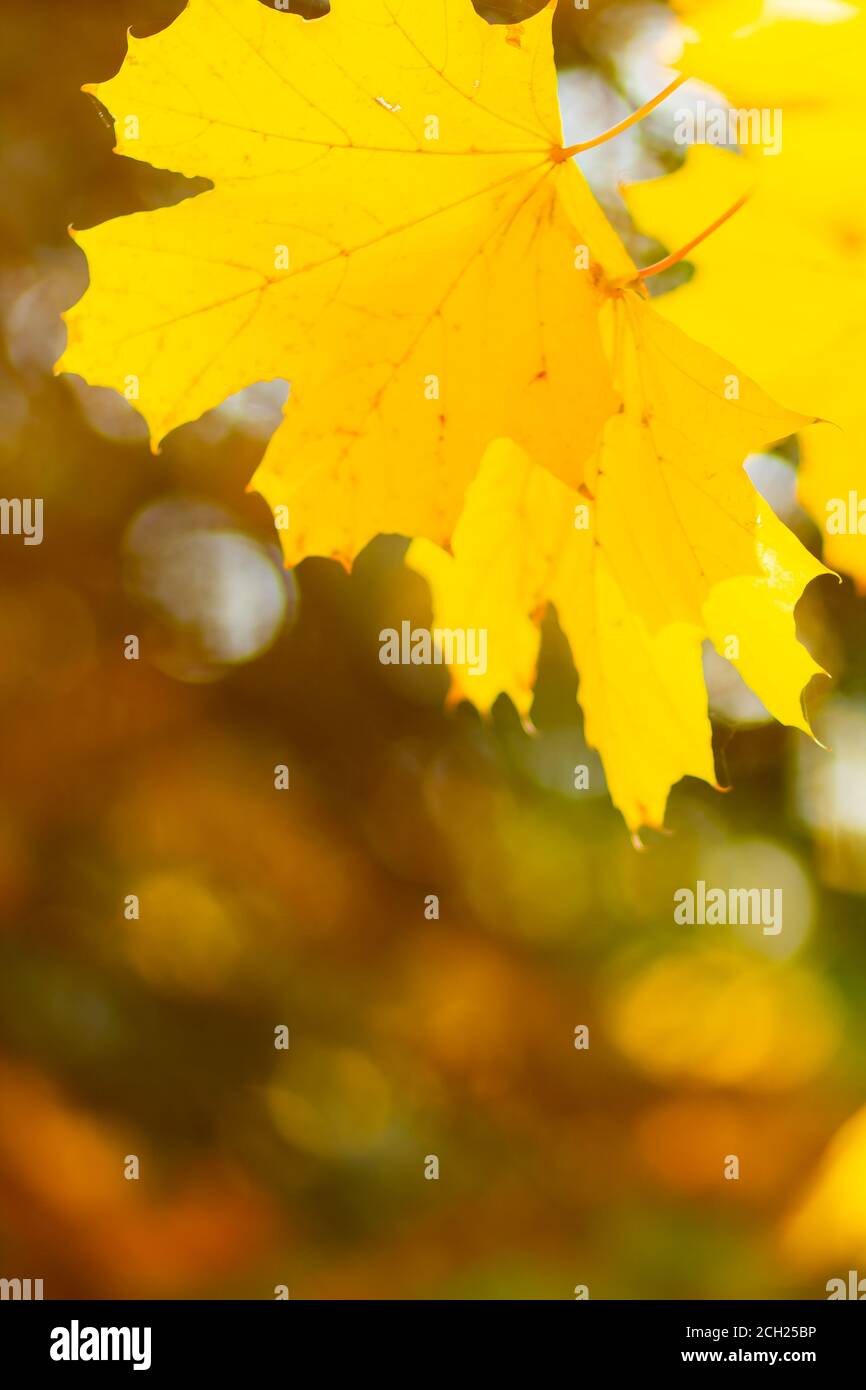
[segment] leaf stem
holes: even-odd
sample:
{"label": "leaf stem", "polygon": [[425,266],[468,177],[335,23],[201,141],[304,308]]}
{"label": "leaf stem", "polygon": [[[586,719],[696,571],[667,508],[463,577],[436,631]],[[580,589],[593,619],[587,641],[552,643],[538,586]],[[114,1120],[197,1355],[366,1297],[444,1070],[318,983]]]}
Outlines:
{"label": "leaf stem", "polygon": [[744,194],[709,226],[679,249],[647,267],[640,269],[635,279],[642,282],[682,261],[691,251],[711,235],[745,205],[751,196],[751,190]]}
{"label": "leaf stem", "polygon": [[686,81],[685,75],[679,75],[658,94],[646,102],[634,112],[601,134],[587,141],[575,144],[568,147],[554,150],[555,159],[560,162],[596,147],[615,137],[641,120],[646,116]]}

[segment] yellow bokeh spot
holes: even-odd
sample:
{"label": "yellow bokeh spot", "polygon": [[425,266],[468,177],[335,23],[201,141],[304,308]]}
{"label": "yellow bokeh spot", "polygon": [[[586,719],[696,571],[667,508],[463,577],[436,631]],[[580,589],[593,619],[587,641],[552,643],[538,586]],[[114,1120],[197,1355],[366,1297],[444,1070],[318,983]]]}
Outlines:
{"label": "yellow bokeh spot", "polygon": [[161,872],[146,878],[138,890],[140,919],[125,922],[127,955],[144,978],[157,987],[205,995],[218,991],[231,975],[240,954],[241,941],[224,900],[190,874],[179,872]]}
{"label": "yellow bokeh spot", "polygon": [[276,1130],[290,1145],[321,1158],[365,1153],[378,1142],[386,1129],[391,1110],[389,1086],[375,1065],[359,1052],[348,1049],[308,1049],[287,1055],[287,1080],[273,1083],[267,1090],[267,1105]]}
{"label": "yellow bokeh spot", "polygon": [[795,967],[774,965],[732,949],[707,947],[660,959],[628,981],[620,991],[611,1010],[610,1023],[618,1047],[640,1071],[659,1080],[685,1079],[710,1085],[734,1085],[759,1090],[784,1090],[803,1084],[819,1072],[830,1056],[838,1037],[832,998],[814,976]]}

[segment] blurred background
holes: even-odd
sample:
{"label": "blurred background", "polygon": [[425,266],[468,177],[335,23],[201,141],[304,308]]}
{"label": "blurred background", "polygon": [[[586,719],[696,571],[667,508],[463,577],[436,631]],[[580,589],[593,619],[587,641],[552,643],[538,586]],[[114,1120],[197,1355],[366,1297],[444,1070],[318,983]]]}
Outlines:
{"label": "blurred background", "polygon": [[[486,723],[467,705],[448,710],[443,670],[379,665],[378,630],[430,617],[428,593],[393,536],[371,544],[352,572],[316,559],[284,574],[265,502],[244,490],[278,418],[284,388],[254,386],[149,453],[143,421],[119,395],[50,374],[65,337],[58,315],[84,292],[87,268],[66,230],[188,197],[198,185],[113,155],[110,123],[79,85],[108,78],[122,62],[128,25],[143,36],[172,21],[181,0],[80,0],[6,8],[1,66],[0,495],[45,498],[44,544],[0,543],[0,759],[0,1276],[44,1278],[46,1297],[272,1298],[279,1283],[295,1298],[570,1299],[579,1283],[595,1298],[825,1298],[826,1280],[866,1266],[866,651],[862,607],[849,580],[816,582],[797,609],[801,635],[835,680],[814,682],[807,703],[826,750],[775,724],[721,659],[707,657],[720,780],[733,784],[726,796],[688,780],[672,792],[668,833],[634,848],[583,741],[574,670],[554,616],[547,616],[531,736],[503,698]],[[602,131],[666,84],[678,26],[665,5],[593,2],[581,12],[563,2],[556,26],[566,130]],[[628,229],[616,182],[672,169],[681,157],[663,109],[587,159],[586,172],[642,264],[664,251]],[[671,895],[698,880],[783,887],[785,931],[674,927]],[[819,535],[794,504],[796,445],[748,464],[757,485],[813,549]],[[486,17],[510,21],[541,6],[501,0]],[[573,790],[579,763],[591,765],[591,792]],[[740,1156],[740,1181],[722,1179],[725,1155]],[[290,767],[290,791],[274,790],[275,765]],[[140,637],[141,660],[123,659],[126,635]],[[290,1028],[290,1051],[274,1050],[276,1026]],[[428,894],[440,896],[440,920],[424,918]],[[140,1181],[123,1178],[130,1154],[140,1157]],[[429,1154],[440,1161],[439,1182],[423,1179]],[[590,1028],[590,1049],[574,1049],[579,1024]],[[124,900],[135,894],[141,918],[127,921]]]}

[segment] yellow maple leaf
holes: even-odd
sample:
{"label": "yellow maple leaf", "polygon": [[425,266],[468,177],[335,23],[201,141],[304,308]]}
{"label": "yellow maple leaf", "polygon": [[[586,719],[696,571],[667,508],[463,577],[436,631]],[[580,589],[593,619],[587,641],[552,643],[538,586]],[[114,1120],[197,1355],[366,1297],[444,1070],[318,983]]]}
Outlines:
{"label": "yellow maple leaf", "polygon": [[[708,81],[728,98],[734,110],[772,118],[778,123],[778,151],[766,154],[760,141],[746,141],[739,153],[709,145],[691,146],[685,164],[674,175],[630,187],[626,198],[639,225],[670,246],[682,244],[699,220],[748,191],[752,195],[744,208],[690,255],[696,271],[689,283],[656,301],[658,310],[692,334],[728,355],[780,399],[793,401],[838,427],[809,430],[802,439],[799,498],[824,532],[826,559],[866,589],[866,409],[863,402],[862,364],[866,350],[866,237],[863,232],[866,180],[862,150],[866,134],[861,78],[866,57],[866,20],[860,7],[823,0],[808,5],[758,0],[680,0],[677,6],[696,35],[679,64],[683,71]],[[857,505],[863,500],[862,533]]]}
{"label": "yellow maple leaf", "polygon": [[820,669],[796,639],[793,609],[805,585],[824,570],[756,493],[741,465],[745,455],[797,430],[805,420],[775,405],[758,387],[661,318],[631,290],[611,301],[609,333],[615,380],[625,405],[607,423],[581,493],[569,488],[508,442],[493,446],[469,492],[450,555],[425,540],[414,541],[406,560],[431,583],[436,625],[470,624],[488,630],[486,672],[476,673],[466,666],[452,668],[455,693],[487,705],[504,689],[524,715],[528,711],[539,639],[532,616],[546,600],[554,604],[578,669],[587,740],[601,754],[611,795],[632,830],[662,824],[669,787],[686,774],[716,782],[700,646],[708,638],[736,667],[777,719],[808,732],[799,691]]}
{"label": "yellow maple leaf", "polygon": [[[252,485],[291,520],[280,533],[287,563],[314,552],[350,560],[379,531],[419,537],[411,561],[430,576],[437,605],[462,627],[475,615],[492,633],[493,661],[464,691],[484,708],[504,689],[525,714],[535,673],[538,610],[553,601],[578,663],[588,736],[601,749],[614,798],[632,827],[661,824],[669,786],[686,772],[714,779],[699,644],[737,640],[739,667],[778,717],[804,728],[799,691],[817,667],[794,640],[793,605],[817,567],[753,492],[741,467],[746,453],[803,425],[744,380],[728,395],[733,370],[665,325],[634,291],[636,271],[562,144],[550,31],[552,6],[521,26],[490,28],[464,0],[344,0],[327,19],[309,25],[249,1],[192,0],[178,21],[157,38],[134,42],[118,77],[94,90],[116,118],[119,151],[213,182],[213,190],[172,208],[117,219],[79,236],[91,269],[91,289],[69,319],[70,342],[59,367],[106,386],[136,381],[154,441],[252,381],[287,376],[292,395]],[[576,507],[592,513],[588,530],[575,531]]]}
{"label": "yellow maple leaf", "polygon": [[[828,1268],[831,1261],[862,1261],[866,1256],[866,1115],[864,1106],[843,1123],[831,1141],[806,1189],[784,1221],[780,1232],[782,1249],[787,1258],[804,1267],[825,1269],[834,1276],[832,1282],[838,1293],[840,1277],[843,1286],[847,1285],[848,1267]],[[847,1296],[857,1297],[860,1289]]]}
{"label": "yellow maple leaf", "polygon": [[328,17],[311,24],[246,0],[192,0],[176,22],[158,36],[131,43],[118,77],[91,89],[115,117],[120,153],[214,182],[213,190],[174,207],[116,219],[76,237],[88,257],[92,287],[68,318],[69,346],[57,368],[121,390],[131,378],[154,441],[256,380],[290,379],[291,399],[252,484],[274,508],[287,507],[290,525],[280,532],[287,563],[314,552],[350,560],[378,532],[448,538],[488,440],[507,434],[568,481],[576,483],[599,428],[615,404],[596,326],[601,261],[609,274],[629,273],[629,260],[572,160],[563,157],[549,8],[520,26],[492,27],[479,18],[468,0],[343,0]]}

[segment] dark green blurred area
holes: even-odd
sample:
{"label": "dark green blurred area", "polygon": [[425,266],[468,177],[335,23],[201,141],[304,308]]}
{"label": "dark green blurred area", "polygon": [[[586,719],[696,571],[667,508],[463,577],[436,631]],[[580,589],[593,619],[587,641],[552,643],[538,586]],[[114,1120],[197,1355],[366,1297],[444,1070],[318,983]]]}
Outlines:
{"label": "dark green blurred area", "polygon": [[[504,699],[486,724],[466,705],[448,712],[443,671],[383,669],[376,658],[381,627],[430,618],[425,586],[403,568],[399,538],[377,540],[349,574],[315,559],[283,576],[265,502],[245,492],[280,404],[255,394],[174,433],[154,457],[136,415],[117,397],[50,374],[63,342],[58,313],[83,292],[87,270],[66,229],[178,200],[197,186],[112,155],[112,131],[80,83],[106,79],[122,61],[127,27],[154,33],[182,8],[155,0],[82,0],[74,6],[22,6],[4,18],[0,315],[0,493],[45,499],[45,543],[0,542],[3,796],[0,808],[0,1276],[44,1278],[46,1297],[268,1297],[283,1283],[295,1298],[569,1298],[584,1283],[593,1298],[823,1297],[825,1282],[866,1258],[864,846],[866,842],[866,680],[862,606],[848,581],[815,583],[797,612],[803,637],[835,681],[816,681],[808,700],[829,752],[772,723],[731,680],[712,686],[721,794],[689,781],[673,791],[667,834],[636,850],[603,791],[598,760],[583,744],[574,670],[554,616],[547,617],[531,737]],[[672,892],[698,880],[783,886],[787,917],[783,936],[673,926]],[[559,57],[611,76],[610,4],[558,17]],[[723,1158],[740,1155],[741,1181],[723,1181]],[[573,790],[573,770],[590,766],[591,792]],[[539,5],[487,6],[509,20]],[[127,634],[140,637],[141,660],[123,659]],[[140,1156],[141,1180],[123,1179],[128,1154]],[[423,1179],[428,1154],[440,1158],[439,1182]],[[290,1027],[290,1051],[272,1045],[279,1024]],[[277,765],[290,768],[290,790],[274,789]],[[424,918],[427,895],[440,897],[439,921]],[[579,1024],[590,1028],[589,1050],[572,1045]],[[140,920],[123,917],[130,894],[140,898]]]}

